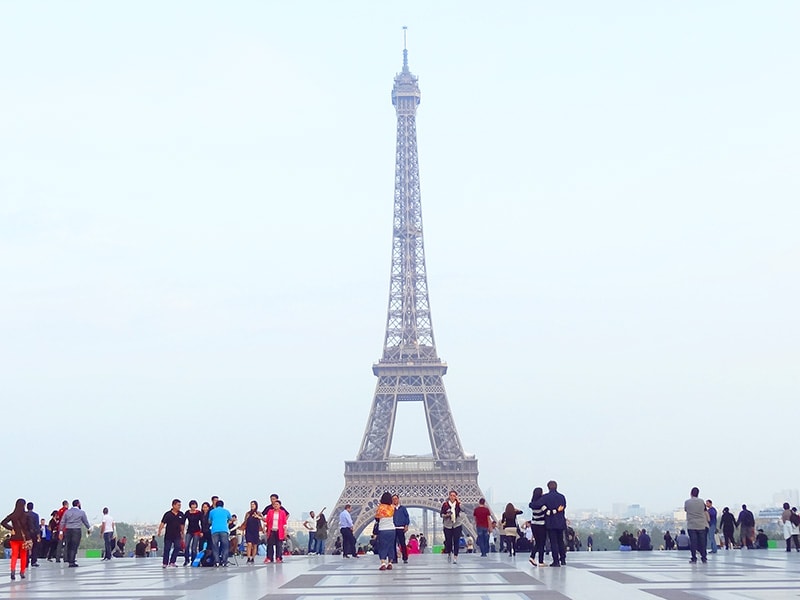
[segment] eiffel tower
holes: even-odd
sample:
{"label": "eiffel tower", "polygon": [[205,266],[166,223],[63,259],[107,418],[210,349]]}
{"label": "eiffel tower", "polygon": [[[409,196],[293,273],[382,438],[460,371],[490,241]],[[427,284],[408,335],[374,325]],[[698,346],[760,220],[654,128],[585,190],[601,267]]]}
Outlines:
{"label": "eiffel tower", "polygon": [[[434,340],[429,300],[424,250],[415,115],[421,97],[417,78],[409,71],[407,50],[404,46],[402,71],[395,76],[392,97],[397,117],[397,128],[392,257],[388,313],[382,358],[373,367],[373,373],[378,378],[370,414],[356,460],[345,462],[345,487],[331,515],[331,530],[338,530],[338,515],[346,504],[350,504],[356,538],[373,520],[378,499],[385,490],[397,493],[406,507],[426,509],[438,513],[450,489],[458,492],[464,510],[469,517],[483,495],[479,486],[477,459],[464,453],[449,405],[442,378],[447,373],[447,364],[439,358]],[[396,456],[390,454],[397,407],[400,402],[419,402],[423,403],[431,450],[430,455]],[[468,519],[464,529],[476,539],[474,524]]]}

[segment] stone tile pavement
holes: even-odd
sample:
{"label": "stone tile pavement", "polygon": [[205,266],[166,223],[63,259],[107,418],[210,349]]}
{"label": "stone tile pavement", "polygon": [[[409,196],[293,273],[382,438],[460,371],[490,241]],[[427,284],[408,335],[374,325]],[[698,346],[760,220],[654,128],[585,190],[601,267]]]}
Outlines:
{"label": "stone tile pavement", "polygon": [[687,552],[594,552],[569,553],[566,568],[532,567],[524,554],[513,559],[501,554],[482,559],[477,555],[460,555],[458,564],[448,564],[444,555],[413,555],[408,565],[399,564],[391,571],[379,572],[377,557],[369,556],[346,560],[339,557],[288,557],[283,564],[233,565],[227,568],[161,568],[160,559],[119,559],[108,562],[85,558],[77,570],[46,562],[37,569],[30,569],[28,579],[11,581],[7,573],[0,582],[0,599],[27,600],[271,600],[400,599],[431,600],[442,598],[473,600],[646,600],[765,600],[800,599],[800,554],[777,550],[761,551],[722,551],[710,557],[708,565],[689,565]]}

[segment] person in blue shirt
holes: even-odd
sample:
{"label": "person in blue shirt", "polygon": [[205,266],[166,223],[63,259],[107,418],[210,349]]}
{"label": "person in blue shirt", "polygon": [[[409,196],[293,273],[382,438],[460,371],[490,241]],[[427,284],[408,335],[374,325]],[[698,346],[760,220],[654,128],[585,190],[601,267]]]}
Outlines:
{"label": "person in blue shirt", "polygon": [[397,564],[397,546],[399,545],[401,549],[402,557],[404,563],[408,563],[408,550],[405,537],[410,521],[409,515],[407,510],[404,506],[400,505],[400,497],[395,493],[392,497],[392,502],[394,506],[394,510],[395,542],[392,554],[392,562]]}
{"label": "person in blue shirt", "polygon": [[209,513],[209,519],[212,542],[211,546],[214,554],[215,566],[228,566],[229,546],[229,522],[231,519],[231,513],[225,508],[223,500],[218,500],[215,507]]}

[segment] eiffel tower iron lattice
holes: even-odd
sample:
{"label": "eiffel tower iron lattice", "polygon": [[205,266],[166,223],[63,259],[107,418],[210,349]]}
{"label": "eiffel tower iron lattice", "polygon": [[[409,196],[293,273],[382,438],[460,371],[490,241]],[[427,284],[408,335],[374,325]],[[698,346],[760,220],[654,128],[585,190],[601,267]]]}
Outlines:
{"label": "eiffel tower iron lattice", "polygon": [[[417,78],[409,71],[407,49],[403,49],[403,70],[395,76],[392,97],[397,117],[397,127],[392,256],[388,313],[382,358],[373,367],[373,373],[378,378],[370,414],[356,460],[345,462],[345,487],[330,517],[332,530],[338,530],[338,514],[350,503],[356,538],[373,520],[378,497],[387,490],[398,494],[405,506],[438,512],[451,489],[458,492],[464,510],[469,517],[483,495],[479,486],[477,459],[465,454],[450,409],[443,381],[448,366],[437,354],[431,319],[424,250],[415,114],[421,97]],[[419,402],[423,403],[432,454],[413,456],[392,456],[390,452],[398,402]],[[474,524],[468,519],[464,529],[475,538]]]}

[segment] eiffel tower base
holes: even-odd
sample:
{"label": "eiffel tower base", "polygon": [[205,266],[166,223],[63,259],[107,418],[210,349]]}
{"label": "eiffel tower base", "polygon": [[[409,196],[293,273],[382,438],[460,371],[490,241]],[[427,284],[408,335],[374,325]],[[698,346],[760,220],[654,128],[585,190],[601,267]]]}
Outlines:
{"label": "eiffel tower base", "polygon": [[401,503],[407,508],[415,508],[432,511],[438,514],[451,489],[457,491],[465,516],[464,535],[470,535],[476,540],[476,531],[471,516],[480,498],[484,497],[478,483],[477,459],[434,460],[429,457],[416,456],[377,461],[345,461],[345,487],[329,519],[329,541],[327,545],[329,552],[333,550],[332,540],[339,534],[339,513],[350,503],[356,538],[374,523],[375,511],[382,493],[386,491],[400,495]]}

